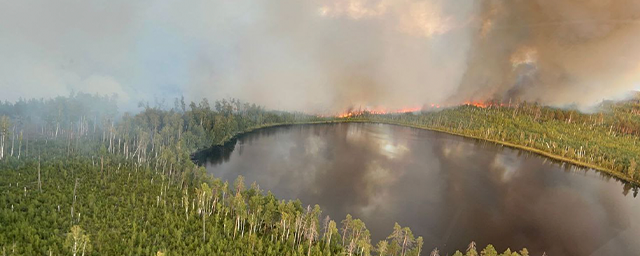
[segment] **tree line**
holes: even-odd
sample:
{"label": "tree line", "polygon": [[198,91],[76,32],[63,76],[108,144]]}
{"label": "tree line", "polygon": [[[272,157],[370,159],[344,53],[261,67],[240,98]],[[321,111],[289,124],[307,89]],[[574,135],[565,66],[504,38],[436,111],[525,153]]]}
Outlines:
{"label": "tree line", "polygon": [[[0,124],[2,155],[0,162],[0,252],[4,255],[191,255],[390,255],[399,256],[440,255],[438,248],[423,248],[423,238],[412,233],[410,228],[396,224],[388,238],[374,243],[364,222],[350,215],[339,221],[323,214],[319,206],[304,205],[298,200],[284,201],[261,189],[257,183],[246,185],[241,175],[232,183],[213,177],[191,160],[191,154],[201,149],[220,144],[240,133],[272,125],[322,122],[349,121],[335,118],[268,110],[233,99],[217,101],[210,105],[207,100],[186,104],[183,99],[176,99],[172,108],[164,108],[143,103],[138,114],[118,113],[114,98],[85,94],[76,94],[49,100],[33,100],[2,104]],[[497,108],[485,109],[468,106],[432,113],[366,116],[366,120],[448,127],[476,135],[487,134],[488,138],[512,138],[519,128],[524,135],[514,136],[531,145],[555,143],[558,149],[575,140],[567,137],[570,132],[561,129],[593,126],[589,133],[602,133],[611,120],[586,122],[598,114],[568,113],[571,121],[558,119],[542,106],[524,105],[513,108]],[[527,250],[498,252],[491,244],[480,250],[473,241],[467,248],[453,255],[530,255]],[[555,125],[542,140],[525,127],[532,122]],[[601,135],[604,140],[623,140],[635,135],[614,127],[608,135]],[[573,153],[593,158],[589,146]],[[536,117],[537,109],[545,109],[543,113]],[[565,138],[555,142],[552,138]]]}
{"label": "tree line", "polygon": [[626,182],[629,185],[640,185],[640,111],[640,95],[637,99],[621,102],[605,102],[600,105],[600,111],[593,113],[584,113],[576,110],[555,108],[534,103],[504,104],[490,104],[484,107],[467,105],[436,111],[430,111],[415,113],[376,115],[366,113],[348,119],[398,124],[447,132],[465,136],[519,146],[523,148],[536,150],[554,156],[561,160],[597,169]]}

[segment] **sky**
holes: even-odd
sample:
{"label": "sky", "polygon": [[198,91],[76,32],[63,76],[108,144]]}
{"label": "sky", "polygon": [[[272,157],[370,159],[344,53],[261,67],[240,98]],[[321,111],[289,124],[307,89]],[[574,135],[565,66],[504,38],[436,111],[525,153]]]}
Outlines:
{"label": "sky", "polygon": [[431,104],[456,104],[467,101],[498,100],[529,100],[551,105],[592,105],[604,99],[622,99],[633,89],[640,89],[640,29],[640,3],[632,0],[516,0],[512,1],[418,0],[195,0],[184,1],[64,0],[56,1],[36,0],[0,1],[0,100],[16,101],[20,98],[46,98],[78,92],[117,94],[122,108],[135,111],[138,101],[172,100],[183,95],[187,100],[234,98],[281,110],[295,110],[313,113],[331,113],[353,107],[395,109],[420,107]]}

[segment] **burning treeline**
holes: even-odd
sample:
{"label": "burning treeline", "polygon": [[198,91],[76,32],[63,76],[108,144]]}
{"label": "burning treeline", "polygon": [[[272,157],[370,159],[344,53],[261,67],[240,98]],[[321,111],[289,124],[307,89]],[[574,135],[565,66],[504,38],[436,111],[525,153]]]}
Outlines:
{"label": "burning treeline", "polygon": [[[351,109],[333,116],[337,118],[342,119],[377,116],[392,114],[399,114],[412,113],[417,115],[438,113],[444,110],[459,111],[467,106],[473,109],[500,112],[502,118],[515,119],[520,114],[524,114],[530,116],[534,122],[540,122],[554,120],[569,124],[578,122],[584,125],[602,125],[608,122],[608,133],[630,134],[631,135],[640,136],[640,92],[636,92],[633,99],[620,102],[610,101],[604,101],[594,108],[596,111],[592,113],[586,113],[574,108],[566,109],[550,107],[541,104],[537,102],[517,101],[511,100],[504,102],[499,100],[479,101],[466,101],[459,104],[447,105],[431,104],[418,108],[407,108],[392,110],[382,109],[384,108],[370,109],[366,108]],[[480,112],[471,115],[469,118],[481,120],[484,114]],[[442,116],[446,118],[446,112]],[[505,112],[510,114],[505,116]],[[605,118],[610,120],[605,122]]]}
{"label": "burning treeline", "polygon": [[[169,98],[182,95],[196,102],[203,98],[235,97],[274,109],[338,112],[353,106],[385,106],[392,109],[438,102],[454,103],[515,98],[552,105],[579,104],[587,105],[625,93],[640,83],[640,0],[483,0],[471,2],[464,0],[336,0],[291,1],[211,0],[185,6],[175,3],[163,8],[143,8],[133,3],[122,6],[104,6],[84,1],[63,6],[32,5],[19,1],[0,9],[0,16],[6,24],[21,24],[25,26],[5,26],[6,34],[15,35],[1,42],[0,52],[5,65],[0,70],[3,88],[2,100],[63,95],[67,90],[106,94],[120,93],[119,100],[131,99],[129,110],[134,110],[138,99],[153,101],[152,95]],[[173,38],[180,43],[166,43],[156,52],[146,52],[157,41],[147,37],[163,30],[162,38]],[[71,23],[54,22],[61,14],[56,8],[73,11],[75,7],[86,11],[69,13]],[[173,68],[160,64],[173,60],[170,53],[182,53],[183,60]],[[105,47],[95,42],[106,35],[119,43]],[[124,11],[126,17],[116,22],[111,21],[112,14]],[[34,73],[32,63],[42,63],[44,70]],[[171,17],[176,26],[166,29],[167,20],[159,17]],[[166,78],[160,78],[157,73],[165,73]]]}
{"label": "burning treeline", "polygon": [[415,113],[425,111],[436,111],[448,108],[463,106],[472,106],[480,108],[507,107],[514,107],[523,102],[513,102],[510,100],[507,102],[502,102],[498,100],[490,100],[486,101],[467,101],[457,104],[434,104],[436,103],[427,104],[421,107],[409,107],[397,109],[390,109],[381,107],[373,108],[356,108],[358,109],[351,108],[345,111],[334,115],[335,117],[342,118],[347,118],[368,115],[400,114],[407,113]]}
{"label": "burning treeline", "polygon": [[[423,110],[416,112],[397,114],[391,113],[353,112],[340,116],[343,121],[372,122],[402,125],[444,132],[493,142],[532,151],[555,159],[598,170],[634,184],[640,184],[640,170],[638,166],[640,151],[640,96],[636,99],[622,102],[607,101],[598,105],[601,111],[594,113],[586,113],[574,110],[549,107],[536,103],[518,102],[504,103],[499,101],[477,102],[469,102],[453,107],[444,107],[436,111]],[[624,191],[628,192],[629,186]]]}
{"label": "burning treeline", "polygon": [[[412,1],[365,0],[347,0],[334,4],[327,4],[319,10],[320,16],[329,20],[367,25],[377,22],[371,30],[384,33],[367,34],[367,41],[360,41],[348,48],[372,50],[355,51],[369,57],[356,60],[354,65],[341,68],[339,79],[331,80],[331,84],[336,84],[334,100],[331,111],[340,111],[352,105],[386,105],[384,112],[396,112],[403,107],[426,104],[422,109],[429,109],[432,102],[440,102],[442,107],[459,105],[467,101],[471,104],[481,106],[492,99],[507,105],[511,98],[559,107],[574,105],[584,110],[606,99],[623,99],[640,84],[640,38],[640,0],[566,0],[552,1],[546,0],[518,1],[485,0],[477,2],[467,13],[459,5],[469,4],[455,1],[414,1],[428,4],[424,6],[414,5]],[[415,26],[434,33],[412,33]],[[393,39],[376,37],[382,34],[395,35]],[[338,115],[348,115],[359,111],[352,109]],[[412,9],[419,13],[415,17],[428,17],[412,19]],[[368,108],[368,112],[380,112],[380,108]],[[331,61],[345,62],[345,58],[341,57]],[[462,40],[469,44],[458,45]]]}
{"label": "burning treeline", "polygon": [[381,114],[404,113],[408,113],[421,111],[423,109],[420,107],[415,107],[411,108],[406,108],[390,110],[382,108],[366,108],[350,109],[344,112],[340,113],[336,115],[335,116],[339,118],[346,118],[365,115],[368,114],[372,114],[377,115]]}

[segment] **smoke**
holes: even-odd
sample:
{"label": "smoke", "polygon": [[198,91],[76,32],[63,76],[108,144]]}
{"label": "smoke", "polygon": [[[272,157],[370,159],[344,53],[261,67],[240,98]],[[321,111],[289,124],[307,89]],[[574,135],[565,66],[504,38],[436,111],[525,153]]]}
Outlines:
{"label": "smoke", "polygon": [[434,103],[457,103],[468,100],[507,99],[535,100],[554,105],[595,103],[605,98],[619,97],[638,85],[640,78],[640,47],[635,44],[640,38],[640,25],[637,20],[640,4],[631,0],[580,1],[576,0],[501,1],[485,0],[474,4],[461,0],[263,0],[123,1],[7,1],[0,0],[0,100],[66,95],[73,91],[118,95],[124,110],[134,109],[138,100],[168,99],[184,95],[188,100],[235,98],[263,105],[271,109],[300,110],[313,113],[333,113],[352,107],[398,109]]}
{"label": "smoke", "polygon": [[456,100],[469,98],[507,100],[529,100],[554,105],[575,104],[579,106],[588,106],[604,99],[615,99],[626,95],[640,84],[640,46],[636,44],[640,38],[640,2],[631,0],[573,0],[553,1],[547,0],[525,1],[491,1],[482,1],[478,18],[481,25],[475,33],[474,41],[469,57],[468,66],[457,94],[451,99]]}
{"label": "smoke", "polygon": [[[242,1],[231,10],[226,9],[212,13],[221,3],[215,3],[198,8],[206,11],[201,16],[197,14],[189,16],[187,20],[174,21],[173,24],[188,24],[178,30],[197,36],[199,41],[208,41],[207,45],[218,45],[204,49],[199,60],[192,69],[195,79],[188,84],[187,91],[192,95],[224,95],[237,96],[278,109],[298,109],[314,112],[341,111],[350,107],[396,107],[418,106],[441,99],[451,93],[458,83],[465,63],[465,53],[469,40],[466,33],[449,30],[457,18],[461,19],[471,12],[472,6],[458,12],[460,17],[442,14],[446,6],[439,2],[338,0],[334,1],[249,1],[245,3],[252,8],[241,8]],[[202,22],[210,25],[209,33],[199,34],[187,25]],[[444,15],[435,18],[432,14]]]}
{"label": "smoke", "polygon": [[135,43],[134,32],[134,12],[137,7],[124,1],[111,1],[107,4],[94,2],[66,0],[53,2],[49,1],[2,1],[0,3],[0,58],[0,99],[14,101],[20,98],[46,98],[78,92],[96,93],[109,95],[118,94],[121,103],[125,103],[132,99],[129,95],[130,88],[124,84],[135,72],[131,65],[135,62],[129,56]]}
{"label": "smoke", "polygon": [[242,174],[248,183],[256,182],[282,199],[299,199],[304,203],[318,203],[322,208],[324,213],[339,221],[348,213],[363,220],[371,232],[373,244],[390,234],[395,221],[411,228],[415,236],[424,236],[424,252],[438,247],[443,255],[451,255],[456,249],[464,250],[471,241],[476,241],[481,248],[492,242],[498,250],[528,248],[532,255],[541,255],[545,250],[548,255],[633,255],[640,247],[636,241],[640,233],[640,201],[631,194],[627,194],[619,182],[605,178],[601,174],[551,162],[537,155],[446,134],[395,126],[366,124],[292,126],[260,130],[238,138],[235,148],[225,148],[205,161],[209,172],[222,179],[231,181]]}

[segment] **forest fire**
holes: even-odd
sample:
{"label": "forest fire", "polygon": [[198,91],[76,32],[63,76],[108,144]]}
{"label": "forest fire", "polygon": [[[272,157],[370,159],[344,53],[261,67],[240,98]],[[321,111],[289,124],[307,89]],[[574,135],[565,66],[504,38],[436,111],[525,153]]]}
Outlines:
{"label": "forest fire", "polygon": [[397,114],[406,113],[417,112],[423,109],[419,107],[414,107],[412,108],[405,108],[393,110],[381,109],[382,108],[370,109],[365,109],[349,110],[343,113],[337,115],[338,118],[346,118],[365,115],[366,114],[372,114],[376,115],[387,114]]}
{"label": "forest fire", "polygon": [[463,103],[462,105],[478,107],[479,108],[486,108],[497,107],[501,107],[508,106],[505,104],[500,102],[492,101],[488,101],[484,102],[480,101],[468,101]]}
{"label": "forest fire", "polygon": [[481,108],[486,108],[492,105],[489,105],[491,104],[484,102],[472,101],[468,101],[463,104],[464,105],[473,106]]}
{"label": "forest fire", "polygon": [[404,108],[392,110],[381,108],[377,108],[355,109],[351,109],[336,115],[335,116],[339,118],[347,118],[360,116],[368,114],[372,115],[395,114],[410,113],[422,111],[433,111],[441,109],[459,106],[472,106],[480,108],[505,107],[512,105],[496,101],[467,101],[457,104],[428,104],[423,107],[418,107]]}

